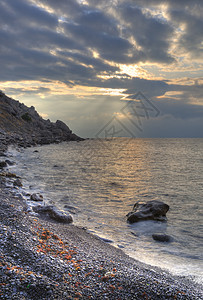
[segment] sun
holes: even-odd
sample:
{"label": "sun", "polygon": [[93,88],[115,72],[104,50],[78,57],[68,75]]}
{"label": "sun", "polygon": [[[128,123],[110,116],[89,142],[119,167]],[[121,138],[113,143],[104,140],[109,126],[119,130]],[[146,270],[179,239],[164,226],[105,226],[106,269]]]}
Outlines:
{"label": "sun", "polygon": [[146,77],[146,73],[145,70],[140,67],[136,64],[132,65],[120,64],[119,67],[121,72],[128,75],[132,77]]}

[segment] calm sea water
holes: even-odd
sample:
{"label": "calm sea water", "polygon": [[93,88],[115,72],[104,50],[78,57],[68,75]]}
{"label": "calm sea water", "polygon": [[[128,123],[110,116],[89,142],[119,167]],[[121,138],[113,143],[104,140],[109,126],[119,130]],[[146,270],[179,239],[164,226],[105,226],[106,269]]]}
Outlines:
{"label": "calm sea water", "polygon": [[[101,140],[88,140],[81,142],[72,142],[27,149],[20,152],[13,152],[17,159],[17,163],[13,171],[23,177],[24,188],[32,192],[36,191],[42,193],[45,199],[60,208],[71,212],[74,219],[74,224],[87,227],[89,231],[112,241],[112,244],[123,249],[129,255],[143,262],[166,269],[175,274],[193,277],[197,282],[203,282],[203,213],[202,209],[203,191],[203,139],[140,139],[114,138]],[[137,223],[131,225],[126,222],[126,214],[131,211],[135,202],[144,200],[162,200],[170,206],[167,223],[148,221]],[[172,243],[159,243],[152,239],[152,233],[166,233],[174,239]]]}

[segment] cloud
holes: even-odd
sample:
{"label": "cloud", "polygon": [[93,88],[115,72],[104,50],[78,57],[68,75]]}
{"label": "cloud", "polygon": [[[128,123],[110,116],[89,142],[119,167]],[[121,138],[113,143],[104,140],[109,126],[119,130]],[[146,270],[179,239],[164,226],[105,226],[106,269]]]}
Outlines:
{"label": "cloud", "polygon": [[144,13],[142,9],[134,5],[125,4],[119,6],[118,13],[119,17],[121,17],[126,27],[127,34],[134,39],[137,45],[137,47],[142,49],[138,51],[138,56],[140,61],[153,61],[157,62],[170,63],[174,61],[174,59],[169,52],[170,48],[170,43],[172,36],[173,32],[173,28],[170,24],[163,21],[154,17],[148,13]]}
{"label": "cloud", "polygon": [[[151,12],[144,10],[146,1],[122,1],[118,2],[114,1],[112,7],[106,1],[97,2],[92,1],[87,4],[83,4],[75,0],[58,2],[54,1],[29,1],[21,0],[17,2],[13,0],[7,1],[3,0],[0,4],[0,11],[2,26],[0,32],[0,42],[1,64],[5,71],[0,75],[0,80],[16,80],[33,79],[61,80],[73,84],[100,86],[109,86],[110,82],[115,83],[119,75],[119,63],[127,64],[145,62],[170,64],[175,61],[170,50],[174,34],[174,24],[168,20],[159,18]],[[169,4],[171,13],[171,20],[176,20],[172,10],[172,5],[178,6],[172,0]],[[189,38],[185,32],[184,45],[189,45]],[[103,74],[110,76],[114,75],[115,80],[104,79]],[[120,80],[121,86],[125,81],[127,89],[129,80]],[[104,4],[108,5],[108,9],[104,9]],[[157,1],[160,5],[163,1]],[[186,14],[184,19],[188,20]]]}
{"label": "cloud", "polygon": [[81,41],[84,46],[89,47],[94,51],[97,51],[103,59],[120,63],[124,62],[128,59],[128,55],[133,46],[128,40],[122,38],[117,35],[110,35],[109,33],[101,31],[97,31],[96,28],[92,28],[92,27],[79,24],[74,24],[66,24],[63,26],[67,29],[67,34],[71,33],[72,37],[74,37]]}
{"label": "cloud", "polygon": [[119,71],[119,67],[114,66],[104,62],[102,59],[97,58],[97,59],[92,56],[92,53],[87,53],[86,55],[82,53],[77,52],[65,51],[66,50],[60,51],[61,50],[57,51],[58,55],[60,56],[64,59],[72,59],[76,62],[89,66],[90,68],[94,68],[97,73],[104,72],[115,73],[113,72]]}
{"label": "cloud", "polygon": [[171,18],[175,23],[178,26],[184,26],[184,31],[181,32],[180,35],[178,43],[178,47],[183,50],[186,54],[190,54],[190,58],[191,57],[198,60],[203,57],[203,48],[202,44],[203,40],[202,41],[203,24],[202,15],[196,14],[196,11],[192,10],[192,12],[187,10],[179,10],[171,9],[169,13]]}
{"label": "cloud", "polygon": [[12,28],[12,26],[23,24],[29,24],[30,28],[32,26],[42,26],[54,28],[58,25],[58,18],[53,14],[51,14],[45,10],[41,9],[41,8],[31,4],[27,1],[21,0],[16,1],[14,0],[5,1],[7,0],[2,0],[0,4],[0,11],[1,21],[4,26],[6,24],[8,28],[18,31],[18,28]]}
{"label": "cloud", "polygon": [[63,16],[68,17],[66,16],[74,17],[82,13],[85,8],[85,6],[75,0],[60,0],[60,4],[58,1],[52,0],[31,0],[31,2],[43,7],[44,9],[48,9],[57,14],[61,16]]}
{"label": "cloud", "polygon": [[172,116],[177,119],[185,119],[202,118],[203,116],[203,107],[202,105],[198,105],[187,102],[177,101],[177,100],[165,97],[165,98],[158,102],[157,100],[156,104],[163,115],[169,116],[168,115]]}
{"label": "cloud", "polygon": [[115,18],[111,18],[103,12],[98,10],[85,10],[82,14],[75,19],[76,23],[80,24],[82,26],[86,26],[93,29],[97,30],[100,32],[104,32],[109,34],[110,35],[119,35],[119,32],[118,23]]}
{"label": "cloud", "polygon": [[[202,35],[203,27],[202,14],[203,6],[200,0],[191,1],[163,0],[114,0],[110,1],[104,0],[97,1],[93,0],[80,1],[74,0],[1,0],[0,5],[0,63],[1,67],[0,82],[19,82],[30,81],[30,90],[22,87],[15,93],[30,95],[30,98],[43,93],[47,98],[50,93],[54,97],[54,88],[50,90],[34,87],[35,81],[48,82],[53,85],[59,83],[67,88],[76,90],[76,87],[87,89],[93,89],[95,93],[100,89],[123,90],[123,97],[131,96],[140,91],[148,98],[153,100],[165,116],[177,119],[201,118],[202,112],[201,108],[202,94],[202,86],[185,82],[180,83],[175,78],[176,71],[189,72],[187,77],[198,76],[191,73],[189,67],[199,64],[202,54]],[[132,66],[136,65],[149,71],[145,78],[128,73],[122,65]],[[95,102],[102,98],[102,90],[100,95],[94,97]],[[120,105],[113,105],[110,111],[123,105],[122,100]],[[9,93],[15,94],[14,86],[10,88]],[[115,97],[108,97],[109,101],[114,101]],[[173,81],[166,80],[168,75]],[[106,104],[106,110],[110,107]],[[153,79],[149,78],[153,75]],[[119,101],[119,97],[115,98]]]}
{"label": "cloud", "polygon": [[52,90],[51,89],[42,87],[28,88],[12,88],[10,87],[6,89],[6,93],[8,93],[10,95],[22,94],[29,95],[27,94],[32,95],[38,94],[36,95],[38,95],[42,93],[45,94],[43,93],[48,93]]}
{"label": "cloud", "polygon": [[122,23],[128,34],[134,37],[138,45],[142,47],[143,53],[140,53],[139,60],[143,61],[149,59],[151,61],[171,63],[176,58],[185,54],[190,56],[195,61],[199,61],[202,56],[202,38],[203,24],[202,17],[203,11],[202,0],[197,0],[193,1],[187,0],[150,0],[129,0],[111,1],[103,0],[99,1],[93,0],[88,0],[88,4],[95,6],[99,9],[104,9],[108,11],[114,10],[114,16],[117,15],[122,19]]}

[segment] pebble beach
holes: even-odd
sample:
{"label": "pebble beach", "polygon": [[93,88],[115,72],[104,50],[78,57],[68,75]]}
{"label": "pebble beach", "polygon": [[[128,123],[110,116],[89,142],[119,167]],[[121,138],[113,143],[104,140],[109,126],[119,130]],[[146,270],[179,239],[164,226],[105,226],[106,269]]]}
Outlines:
{"label": "pebble beach", "polygon": [[42,218],[27,211],[27,205],[24,199],[16,195],[17,188],[11,188],[5,185],[7,174],[3,170],[0,177],[0,288],[0,299],[118,299],[203,299],[202,286],[182,277],[176,277],[161,269],[144,264],[128,256],[121,250],[110,245],[98,237],[87,232],[85,228],[80,228],[70,224],[63,224]]}

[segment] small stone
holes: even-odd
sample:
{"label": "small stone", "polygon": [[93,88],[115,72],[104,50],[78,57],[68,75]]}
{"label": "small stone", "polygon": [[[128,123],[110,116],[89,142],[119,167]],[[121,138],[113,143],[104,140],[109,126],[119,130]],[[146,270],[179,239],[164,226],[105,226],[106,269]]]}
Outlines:
{"label": "small stone", "polygon": [[55,207],[50,205],[46,206],[39,206],[41,205],[33,207],[34,212],[36,212],[40,214],[44,214],[51,218],[52,219],[59,222],[68,224],[73,222],[73,219],[71,215],[65,212],[59,210]]}
{"label": "small stone", "polygon": [[43,201],[43,196],[41,194],[33,193],[35,194],[31,194],[30,199],[34,201]]}
{"label": "small stone", "polygon": [[14,186],[22,187],[22,183],[20,179],[16,179],[13,183]]}
{"label": "small stone", "polygon": [[7,167],[7,163],[4,161],[0,161],[0,168],[4,168]]}
{"label": "small stone", "polygon": [[4,161],[10,166],[15,165],[15,163],[7,159],[7,160]]}

